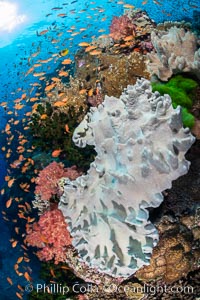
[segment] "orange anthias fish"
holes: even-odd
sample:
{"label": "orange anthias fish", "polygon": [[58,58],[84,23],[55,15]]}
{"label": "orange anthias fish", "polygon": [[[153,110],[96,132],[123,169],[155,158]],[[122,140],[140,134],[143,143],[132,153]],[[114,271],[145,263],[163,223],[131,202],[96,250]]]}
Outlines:
{"label": "orange anthias fish", "polygon": [[17,292],[16,291],[16,295],[19,299],[23,300],[23,298],[21,294]]}
{"label": "orange anthias fish", "polygon": [[63,101],[56,101],[53,105],[53,106],[58,107],[62,107],[66,105],[67,104]]}
{"label": "orange anthias fish", "polygon": [[44,30],[40,32],[39,35],[43,35],[47,33],[48,31],[49,30]]}
{"label": "orange anthias fish", "polygon": [[11,199],[7,200],[6,204],[6,208],[9,208],[11,206],[13,198],[9,198]]}
{"label": "orange anthias fish", "polygon": [[12,279],[9,277],[7,277],[7,281],[8,281],[10,285],[13,285]]}
{"label": "orange anthias fish", "polygon": [[54,150],[52,153],[52,157],[58,157],[62,151],[63,150],[58,149],[60,150]]}
{"label": "orange anthias fish", "polygon": [[23,261],[23,257],[19,257],[17,261],[17,264],[21,263]]}
{"label": "orange anthias fish", "polygon": [[8,184],[9,189],[13,184],[15,180],[15,178],[13,178],[9,180],[8,183]]}
{"label": "orange anthias fish", "polygon": [[70,132],[68,124],[66,124],[65,126],[65,130],[68,134]]}
{"label": "orange anthias fish", "polygon": [[29,272],[25,272],[24,275],[25,279],[28,281],[32,281],[32,279],[28,273]]}
{"label": "orange anthias fish", "polygon": [[72,60],[70,59],[66,59],[62,61],[63,66],[64,65],[71,64],[72,62]]}

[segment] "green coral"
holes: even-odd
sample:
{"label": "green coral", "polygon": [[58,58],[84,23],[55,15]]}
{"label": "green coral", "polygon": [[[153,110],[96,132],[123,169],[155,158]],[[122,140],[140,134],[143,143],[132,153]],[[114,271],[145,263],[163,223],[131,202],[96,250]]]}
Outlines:
{"label": "green coral", "polygon": [[168,94],[169,94],[172,100],[172,104],[175,109],[179,104],[182,108],[182,117],[183,125],[186,127],[192,128],[194,124],[195,120],[193,115],[189,112],[189,109],[191,109],[193,103],[194,93],[195,90],[198,85],[198,84],[195,80],[185,77],[181,75],[177,75],[170,79],[166,84],[162,83],[152,83],[152,90],[153,92],[158,91],[161,95]]}
{"label": "green coral", "polygon": [[[31,132],[33,136],[33,145],[40,148],[42,151],[51,153],[54,150],[61,149],[62,151],[60,157],[67,164],[76,165],[81,168],[85,171],[89,168],[90,163],[94,160],[95,154],[94,148],[90,146],[85,147],[87,148],[82,149],[76,146],[75,145],[72,140],[73,133],[75,129],[83,118],[84,117],[84,113],[82,108],[80,108],[77,114],[72,106],[67,112],[62,112],[53,107],[49,102],[45,104],[39,104],[35,112],[32,116],[30,126]],[[46,119],[41,119],[41,115],[46,115]],[[69,132],[66,132],[66,124],[69,128]]]}

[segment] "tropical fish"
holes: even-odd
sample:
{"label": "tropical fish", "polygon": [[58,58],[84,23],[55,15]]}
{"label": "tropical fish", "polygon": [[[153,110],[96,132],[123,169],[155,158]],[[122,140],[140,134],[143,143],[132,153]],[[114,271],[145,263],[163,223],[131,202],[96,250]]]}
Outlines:
{"label": "tropical fish", "polygon": [[62,151],[63,150],[57,149],[59,150],[54,150],[52,153],[52,157],[58,157]]}
{"label": "tropical fish", "polygon": [[63,66],[64,65],[71,64],[72,60],[70,59],[66,59],[62,61]]}
{"label": "tropical fish", "polygon": [[65,71],[60,71],[58,75],[62,77],[62,76],[66,77],[69,76],[69,73]]}
{"label": "tropical fish", "polygon": [[67,123],[65,126],[65,130],[68,134],[70,132],[69,129],[69,127]]}
{"label": "tropical fish", "polygon": [[62,107],[66,105],[66,103],[62,101],[56,101],[53,105],[53,106],[58,107]]}
{"label": "tropical fish", "polygon": [[12,247],[15,248],[17,245],[18,241],[14,240],[12,243]]}
{"label": "tropical fish", "polygon": [[40,118],[42,120],[44,120],[48,117],[47,114],[42,114]]}
{"label": "tropical fish", "polygon": [[11,278],[9,277],[7,277],[7,281],[8,281],[10,285],[13,285],[13,282]]}
{"label": "tropical fish", "polygon": [[124,8],[133,9],[135,6],[128,4],[124,4],[124,6],[123,4]]}
{"label": "tropical fish", "polygon": [[7,200],[6,204],[6,208],[9,208],[11,206],[13,198],[9,198],[11,199]]}
{"label": "tropical fish", "polygon": [[96,55],[100,55],[102,53],[101,50],[94,50],[88,53],[93,56]]}
{"label": "tropical fish", "polygon": [[23,257],[19,257],[17,261],[17,264],[21,263],[23,261],[24,257],[22,256]]}
{"label": "tropical fish", "polygon": [[47,33],[49,30],[44,30],[40,32],[39,35],[43,35]]}
{"label": "tropical fish", "polygon": [[13,184],[15,180],[15,178],[13,178],[9,180],[8,183],[8,184],[9,189]]}
{"label": "tropical fish", "polygon": [[17,292],[16,291],[16,295],[19,299],[23,300],[23,298],[21,294]]}
{"label": "tropical fish", "polygon": [[82,47],[86,47],[90,46],[90,44],[86,42],[82,42],[78,44],[78,45]]}
{"label": "tropical fish", "polygon": [[23,292],[24,290],[18,283],[17,288]]}
{"label": "tropical fish", "polygon": [[52,276],[52,277],[56,277],[53,269],[51,268],[50,267],[50,272]]}

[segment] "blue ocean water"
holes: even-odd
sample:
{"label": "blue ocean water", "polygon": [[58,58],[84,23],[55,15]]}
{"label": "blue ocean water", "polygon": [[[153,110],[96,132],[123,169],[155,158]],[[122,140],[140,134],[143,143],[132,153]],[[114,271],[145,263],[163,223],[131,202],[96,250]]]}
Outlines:
{"label": "blue ocean water", "polygon": [[[166,21],[188,21],[198,24],[200,10],[198,0],[146,0],[148,1],[137,0],[128,1],[107,0],[86,1],[82,0],[68,1],[52,0],[15,0],[5,1],[0,0],[0,94],[0,103],[6,102],[6,105],[0,107],[0,130],[4,129],[9,120],[13,116],[8,114],[9,110],[13,111],[16,98],[20,98],[25,93],[29,93],[30,97],[34,97],[37,88],[32,88],[31,84],[38,82],[38,78],[31,76],[26,76],[27,72],[37,60],[44,60],[48,59],[50,55],[59,53],[60,49],[65,48],[69,49],[69,54],[67,57],[73,59],[79,48],[78,44],[83,41],[90,42],[92,37],[100,35],[99,31],[103,29],[107,34],[109,31],[109,26],[113,17],[122,15],[124,11],[124,5],[129,4],[135,7],[145,10],[151,19],[158,23]],[[22,250],[18,244],[14,249],[9,241],[12,237],[13,227],[2,217],[6,215],[0,214],[0,226],[1,230],[0,251],[0,300],[9,300],[16,299],[16,288],[17,284],[24,286],[26,282],[25,278],[17,275],[14,270],[14,265],[18,257],[21,256]],[[5,179],[8,167],[3,151],[0,154],[0,189],[4,189]],[[59,65],[59,61],[52,60],[37,69],[38,72],[43,72],[47,75],[54,72]],[[32,258],[29,264],[33,278],[37,280],[40,265],[36,258]],[[24,106],[22,109],[17,111],[15,117],[20,120],[24,118],[26,113],[30,111],[31,106]],[[5,212],[5,200],[2,194],[0,204],[0,210]],[[1,133],[1,149],[7,142]],[[13,279],[13,285],[10,285],[6,280],[7,276]],[[15,151],[15,145],[12,145],[10,150]],[[55,39],[59,39],[58,43],[51,43]],[[12,210],[13,220],[16,213]],[[47,29],[47,34],[40,34]],[[33,54],[38,52],[37,56],[35,59]],[[78,31],[76,36],[71,34]],[[62,17],[58,16],[60,14],[66,14]],[[58,38],[58,32],[62,34]]]}

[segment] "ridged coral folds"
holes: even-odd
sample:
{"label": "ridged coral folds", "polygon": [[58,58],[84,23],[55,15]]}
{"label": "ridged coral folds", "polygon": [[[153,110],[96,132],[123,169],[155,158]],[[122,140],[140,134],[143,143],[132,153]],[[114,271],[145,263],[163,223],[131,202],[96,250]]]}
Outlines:
{"label": "ridged coral folds", "polygon": [[169,95],[160,96],[158,92],[152,93],[150,81],[143,79],[139,79],[134,86],[128,86],[119,99],[106,96],[104,102],[97,107],[91,109],[74,132],[73,139],[77,146],[84,147],[88,144],[94,145],[97,155],[86,175],[82,175],[72,182],[66,178],[63,195],[60,200],[59,208],[61,209],[68,224],[70,232],[73,238],[73,245],[78,251],[81,258],[86,264],[114,277],[128,277],[141,267],[149,264],[152,251],[158,240],[158,232],[148,219],[149,215],[147,208],[159,206],[163,199],[162,191],[171,187],[171,181],[188,172],[189,162],[183,157],[194,141],[194,137],[190,134],[189,129],[182,126],[180,107],[173,109]]}

